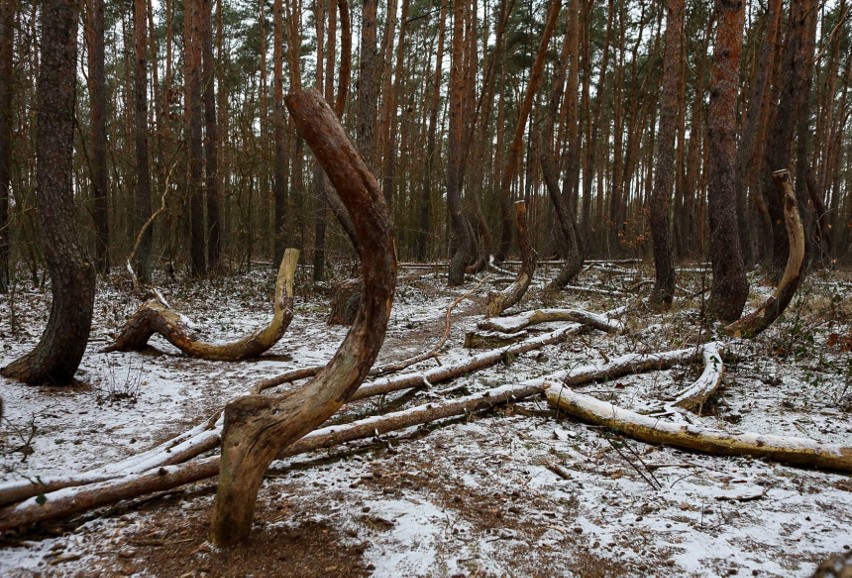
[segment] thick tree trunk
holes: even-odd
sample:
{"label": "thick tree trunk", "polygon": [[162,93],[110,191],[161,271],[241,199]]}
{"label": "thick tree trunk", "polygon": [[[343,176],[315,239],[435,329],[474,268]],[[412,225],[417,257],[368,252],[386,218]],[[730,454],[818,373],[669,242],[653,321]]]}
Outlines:
{"label": "thick tree trunk", "polygon": [[666,22],[666,41],[659,131],[657,137],[657,149],[655,157],[655,172],[651,202],[650,224],[654,251],[655,275],[655,284],[649,299],[650,304],[667,308],[671,306],[675,289],[675,275],[670,236],[669,213],[674,175],[674,148],[679,104],[678,100],[679,62],[682,56],[684,13],[684,0],[669,0]]}
{"label": "thick tree trunk", "polygon": [[737,225],[736,144],[737,98],[739,79],[739,66],[745,9],[740,0],[723,0],[718,5],[717,29],[708,114],[709,145],[708,170],[708,196],[710,228],[710,255],[713,273],[712,287],[706,310],[708,316],[732,323],[740,317],[748,295],[749,287],[746,277]]}
{"label": "thick tree trunk", "polygon": [[114,343],[105,348],[104,352],[141,350],[146,347],[151,336],[158,333],[187,355],[198,358],[223,361],[237,361],[259,356],[277,343],[285,332],[293,316],[293,304],[294,298],[293,281],[299,254],[296,249],[287,249],[280,264],[273,303],[273,318],[268,325],[239,340],[230,343],[212,344],[203,342],[194,337],[180,314],[158,300],[151,300],[143,304],[125,324]]}
{"label": "thick tree trunk", "polygon": [[66,384],[72,381],[86,347],[92,318],[95,286],[95,270],[83,251],[77,232],[72,183],[73,138],[76,80],[77,19],[76,4],[60,0],[45,0],[42,4],[41,58],[37,96],[37,127],[36,146],[37,198],[42,248],[52,282],[53,301],[47,327],[33,351],[2,369],[3,376],[32,384],[48,383]]}
{"label": "thick tree trunk", "polygon": [[240,398],[226,405],[219,484],[212,524],[211,537],[218,545],[232,545],[245,541],[249,536],[257,493],[268,465],[287,446],[314,429],[335,412],[356,390],[374,362],[383,341],[395,288],[396,254],[389,216],[376,180],[345,134],[334,113],[317,93],[305,91],[288,95],[287,104],[301,133],[323,167],[349,210],[363,250],[362,272],[365,289],[356,321],[328,366],[303,388],[275,397],[257,395]]}

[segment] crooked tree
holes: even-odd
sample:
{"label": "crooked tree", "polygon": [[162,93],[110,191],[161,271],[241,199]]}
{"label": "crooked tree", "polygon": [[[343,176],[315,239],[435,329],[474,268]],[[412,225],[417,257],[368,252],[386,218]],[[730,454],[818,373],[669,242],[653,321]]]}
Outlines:
{"label": "crooked tree", "polygon": [[37,91],[36,173],[37,187],[36,195],[43,253],[52,282],[52,306],[47,326],[35,348],[2,370],[4,376],[32,384],[66,384],[72,381],[86,347],[92,318],[95,286],[95,269],[83,250],[77,231],[73,197],[73,142],[76,92],[77,4],[63,0],[46,0],[42,3],[41,60]]}

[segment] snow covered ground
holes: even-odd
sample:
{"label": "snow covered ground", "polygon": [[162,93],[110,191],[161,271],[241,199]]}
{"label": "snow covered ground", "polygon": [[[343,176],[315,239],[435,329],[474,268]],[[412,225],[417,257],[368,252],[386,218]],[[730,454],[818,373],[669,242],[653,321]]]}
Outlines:
{"label": "snow covered ground", "polygon": [[[211,576],[275,575],[420,576],[808,576],[825,557],[852,548],[852,478],[848,475],[799,469],[748,458],[712,457],[644,444],[556,415],[542,398],[275,462],[260,495],[253,542],[239,552],[219,551],[205,540],[216,485],[212,480],[86,514],[76,519],[1,537],[0,576],[66,575]],[[130,457],[197,425],[259,380],[296,368],[328,361],[347,329],[325,325],[328,297],[298,281],[295,317],[283,339],[261,359],[236,364],[189,359],[159,337],[152,340],[157,352],[103,354],[99,352],[139,303],[116,277],[99,286],[92,337],[79,373],[80,385],[64,388],[34,388],[0,378],[4,414],[0,428],[0,483],[80,472]],[[852,338],[852,278],[847,272],[811,275],[783,319],[757,340],[733,346],[721,393],[705,407],[701,422],[733,431],[754,431],[852,445],[852,355],[845,347]],[[537,287],[514,311],[540,307],[579,307],[598,312],[629,304],[622,336],[588,332],[414,395],[398,394],[351,403],[336,419],[345,420],[479,391],[632,352],[653,352],[707,342],[717,337],[700,319],[701,296],[678,302],[671,313],[652,313],[630,298],[571,292],[544,298]],[[237,339],[269,320],[274,273],[270,270],[190,284],[162,283],[171,305],[188,316],[207,340]],[[445,309],[478,282],[448,291],[440,274],[403,272],[380,362],[399,360],[430,349],[442,335]],[[49,293],[19,287],[15,294],[0,296],[0,367],[34,346],[47,320]],[[697,378],[702,368],[697,364],[585,386],[582,391],[639,411]],[[450,338],[437,359],[444,366],[476,353],[462,347],[465,333],[474,329],[490,286],[486,282],[456,308]],[[590,268],[578,279],[584,286],[620,291],[649,273],[625,264],[615,268]],[[689,292],[701,287],[700,273],[684,273],[679,281]],[[755,283],[748,309],[756,306],[771,288]],[[530,332],[552,331],[554,324]],[[434,359],[416,367],[434,367]]]}

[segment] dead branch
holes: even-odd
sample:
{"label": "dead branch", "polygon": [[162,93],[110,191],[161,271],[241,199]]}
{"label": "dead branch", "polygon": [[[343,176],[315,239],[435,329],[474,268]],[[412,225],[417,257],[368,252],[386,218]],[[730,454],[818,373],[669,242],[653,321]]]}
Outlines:
{"label": "dead branch", "polygon": [[486,317],[493,317],[498,315],[521,300],[526,293],[532,281],[535,272],[538,256],[530,241],[527,226],[525,201],[519,201],[515,203],[516,213],[516,221],[518,233],[518,239],[522,260],[522,265],[514,282],[503,291],[491,293],[486,308]]}
{"label": "dead branch", "polygon": [[705,367],[699,378],[687,387],[678,392],[672,405],[687,410],[700,406],[718,389],[724,375],[724,366],[720,353],[724,346],[718,342],[713,342],[705,345],[702,353]]}
{"label": "dead branch", "polygon": [[563,321],[568,321],[590,326],[608,333],[623,331],[625,326],[620,321],[612,319],[606,316],[578,309],[539,309],[521,313],[510,317],[497,317],[484,320],[478,323],[478,328],[485,330],[496,331],[506,333],[513,333],[530,326],[548,322]]}
{"label": "dead branch", "polygon": [[727,326],[724,331],[729,335],[753,338],[770,326],[785,310],[796,291],[800,282],[805,252],[805,238],[789,171],[783,169],[773,172],[773,177],[782,200],[789,245],[788,259],[782,279],[774,292],[757,310]]}
{"label": "dead branch", "polygon": [[[0,532],[49,520],[66,518],[102,506],[154,492],[172,489],[184,484],[217,476],[221,458],[215,456],[179,465],[165,465],[168,454],[160,447],[121,463],[130,465],[122,472],[117,464],[96,470],[101,473],[109,471],[111,478],[93,479],[94,472],[65,478],[65,486],[57,479],[44,485],[20,484],[29,489],[29,493],[18,491],[17,498],[12,501],[7,493],[0,494],[0,503],[6,504],[30,498],[22,503],[0,510]],[[315,430],[285,449],[278,457],[290,456],[441,419],[533,395],[544,390],[545,383],[557,381],[570,387],[644,371],[664,369],[679,363],[695,361],[705,348],[700,347],[649,354],[629,354],[598,365],[587,365],[557,372],[547,376],[496,388],[447,402],[428,404],[379,417],[371,417],[348,424]],[[202,435],[218,434],[223,423],[220,419],[211,429],[209,421],[181,437],[182,445]],[[138,469],[144,462],[150,469],[143,471]]]}
{"label": "dead branch", "polygon": [[347,136],[334,112],[316,91],[296,91],[287,96],[285,101],[298,129],[347,207],[362,251],[361,272],[364,288],[357,316],[348,334],[326,368],[302,388],[278,396],[248,395],[226,405],[219,483],[211,526],[211,539],[218,545],[234,545],[245,541],[250,533],[257,493],[269,464],[286,447],[317,427],[335,412],[360,385],[376,358],[384,339],[394,293],[396,277],[396,253],[390,216],[375,178]]}
{"label": "dead branch", "polygon": [[206,343],[194,338],[183,316],[161,301],[154,299],[145,302],[127,322],[113,344],[105,348],[103,352],[140,350],[146,347],[151,336],[157,332],[176,347],[189,356],[212,360],[235,361],[257,357],[277,343],[283,335],[293,317],[293,281],[299,254],[297,249],[287,249],[282,259],[278,273],[273,304],[273,317],[268,325],[239,340],[221,344]]}
{"label": "dead branch", "polygon": [[716,455],[750,456],[792,465],[816,467],[832,471],[852,472],[852,447],[824,444],[805,438],[787,437],[750,433],[733,434],[720,430],[687,424],[667,422],[653,417],[642,415],[574,391],[560,383],[552,382],[546,385],[545,393],[551,405],[589,424],[606,427],[643,442],[668,446]]}

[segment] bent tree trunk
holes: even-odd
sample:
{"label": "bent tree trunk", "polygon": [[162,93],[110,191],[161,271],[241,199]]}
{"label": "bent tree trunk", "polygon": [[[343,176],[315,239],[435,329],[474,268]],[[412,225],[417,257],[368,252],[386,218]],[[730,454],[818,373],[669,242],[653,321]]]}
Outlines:
{"label": "bent tree trunk", "polygon": [[783,207],[789,245],[787,264],[782,278],[772,296],[755,311],[726,327],[724,332],[736,336],[754,337],[771,325],[784,311],[798,288],[804,263],[805,247],[804,232],[798,209],[789,171],[784,169],[772,172]]}
{"label": "bent tree trunk", "polygon": [[46,0],[42,4],[42,60],[37,92],[37,199],[43,251],[52,282],[53,301],[47,326],[35,349],[2,370],[3,376],[33,384],[47,383],[66,384],[72,381],[86,347],[92,318],[95,286],[95,268],[85,255],[77,234],[72,189],[73,132],[76,82],[75,71],[77,35],[77,19],[76,4],[62,0]]}
{"label": "bent tree trunk", "polygon": [[105,348],[104,352],[141,350],[145,348],[151,336],[155,333],[159,334],[187,355],[203,359],[226,361],[235,361],[257,357],[276,344],[281,338],[292,320],[294,299],[293,280],[299,255],[297,249],[287,249],[281,262],[277,279],[273,307],[273,318],[268,325],[237,341],[219,344],[205,343],[195,339],[180,314],[155,298],[143,304],[127,322],[113,344]]}
{"label": "bent tree trunk", "polygon": [[522,263],[521,268],[515,280],[503,292],[490,293],[486,309],[486,317],[492,317],[499,316],[502,312],[520,301],[526,293],[532,281],[537,264],[538,256],[530,241],[528,232],[526,214],[526,206],[524,201],[517,201],[516,206],[516,218],[518,234],[518,240],[521,253]]}
{"label": "bent tree trunk", "polygon": [[247,539],[250,531],[257,494],[265,472],[271,462],[284,448],[314,429],[334,413],[357,389],[375,360],[384,338],[395,288],[396,254],[390,217],[377,182],[362,158],[348,138],[334,113],[317,92],[299,91],[286,97],[286,103],[300,132],[322,166],[350,213],[363,253],[361,269],[365,289],[355,322],[332,360],[313,380],[300,389],[278,396],[249,395],[229,403],[226,408],[218,491],[212,520],[211,539],[219,545],[234,545]]}

